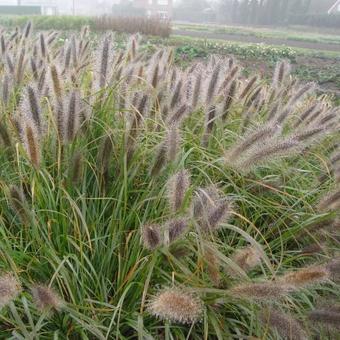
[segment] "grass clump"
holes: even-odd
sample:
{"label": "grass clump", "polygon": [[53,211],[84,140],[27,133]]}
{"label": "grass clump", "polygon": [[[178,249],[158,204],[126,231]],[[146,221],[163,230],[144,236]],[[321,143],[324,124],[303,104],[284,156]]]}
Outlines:
{"label": "grass clump", "polygon": [[[327,97],[316,97],[312,84],[301,84],[291,77],[287,62],[278,63],[272,83],[265,82],[259,75],[244,78],[236,61],[212,56],[209,61],[181,69],[174,66],[174,52],[170,49],[157,50],[152,56],[139,51],[139,36],[131,36],[124,51],[116,50],[111,36],[105,36],[95,48],[89,40],[87,28],[61,45],[55,40],[56,32],[35,35],[28,24],[24,31],[4,32],[0,38],[3,60],[0,76],[1,99],[0,250],[0,285],[1,319],[0,338],[39,338],[130,339],[159,338],[192,339],[264,337],[268,334],[303,338],[314,330],[307,325],[309,321],[319,317],[321,326],[326,319],[317,306],[317,299],[339,299],[338,220],[338,182],[333,175],[337,172],[339,109],[333,107]],[[314,243],[323,242],[313,253],[302,250]]]}

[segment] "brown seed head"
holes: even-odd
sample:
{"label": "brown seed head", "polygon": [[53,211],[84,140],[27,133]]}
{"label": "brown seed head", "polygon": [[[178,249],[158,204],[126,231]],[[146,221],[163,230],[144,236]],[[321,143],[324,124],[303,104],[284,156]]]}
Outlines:
{"label": "brown seed head", "polygon": [[47,286],[43,285],[34,285],[31,289],[32,295],[35,303],[38,309],[43,311],[45,310],[49,310],[53,309],[58,310],[62,307],[62,302],[60,298],[56,292],[51,288]]}
{"label": "brown seed head", "polygon": [[9,303],[16,298],[16,296],[20,293],[22,289],[20,284],[13,274],[9,273],[5,273],[0,276],[0,309]]}
{"label": "brown seed head", "polygon": [[172,288],[163,290],[157,295],[150,300],[149,307],[149,312],[153,315],[163,320],[168,320],[172,322],[176,322],[184,324],[197,322],[200,319],[203,312],[203,305],[200,299],[192,294],[176,288]]}
{"label": "brown seed head", "polygon": [[308,338],[305,331],[303,330],[298,321],[297,321],[288,315],[281,312],[277,310],[272,309],[268,309],[261,312],[260,316],[261,320],[264,325],[268,325],[271,329],[276,331],[283,339],[292,340],[307,340]]}
{"label": "brown seed head", "polygon": [[146,249],[153,250],[162,244],[162,239],[160,231],[160,225],[150,224],[148,225],[144,225],[142,228],[142,237],[143,243]]}

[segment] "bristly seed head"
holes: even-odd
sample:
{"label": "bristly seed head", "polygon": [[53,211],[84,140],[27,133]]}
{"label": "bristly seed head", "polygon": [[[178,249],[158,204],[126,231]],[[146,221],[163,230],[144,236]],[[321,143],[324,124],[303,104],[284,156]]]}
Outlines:
{"label": "bristly seed head", "polygon": [[330,272],[324,266],[316,265],[317,266],[312,266],[298,270],[294,272],[290,272],[282,276],[282,277],[278,280],[284,284],[289,285],[295,288],[300,288],[311,285],[327,281],[330,277]]}
{"label": "bristly seed head", "polygon": [[202,232],[207,233],[213,232],[217,231],[221,224],[222,223],[229,219],[231,214],[232,204],[229,200],[221,200],[223,201],[214,203],[214,206],[206,207],[204,214],[203,219],[198,221],[198,225],[199,225]]}
{"label": "bristly seed head", "polygon": [[189,188],[190,184],[190,176],[187,170],[181,170],[170,178],[168,182],[168,196],[169,202],[172,212],[176,212],[182,208],[186,193]]}
{"label": "bristly seed head", "polygon": [[162,241],[161,233],[160,230],[160,226],[155,224],[149,224],[142,226],[142,237],[143,243],[146,249],[153,250],[161,245]]}
{"label": "bristly seed head", "polygon": [[250,246],[245,248],[237,250],[232,257],[232,261],[236,263],[240,268],[246,272],[247,272],[255,267],[260,264],[261,260],[260,254],[258,250],[253,246]]}
{"label": "bristly seed head", "polygon": [[22,289],[20,284],[13,274],[9,273],[3,273],[0,277],[0,309],[7,305],[8,304],[15,299]]}
{"label": "bristly seed head", "polygon": [[337,329],[340,329],[340,307],[338,306],[328,306],[327,309],[316,309],[310,312],[308,316],[310,321],[328,325]]}
{"label": "bristly seed head", "polygon": [[40,162],[40,147],[38,134],[35,128],[29,124],[26,124],[25,128],[24,129],[24,136],[22,136],[24,141],[24,144],[25,148],[30,160],[34,166],[35,168],[39,168]]}
{"label": "bristly seed head", "polygon": [[281,298],[289,294],[292,290],[291,286],[279,283],[271,282],[263,282],[261,283],[257,283],[241,284],[232,288],[229,290],[230,296],[234,296],[240,298],[240,299],[251,300],[259,301],[264,300],[264,301],[269,300],[276,300]]}
{"label": "bristly seed head", "polygon": [[47,286],[43,285],[34,285],[31,289],[32,294],[34,301],[36,305],[39,310],[44,311],[53,309],[58,310],[62,307],[62,302],[60,298],[56,292],[51,288]]}
{"label": "bristly seed head", "polygon": [[166,229],[168,233],[169,242],[170,244],[175,241],[182,236],[183,236],[188,226],[188,224],[187,220],[183,218],[178,218],[180,219],[175,219],[168,221],[166,225]]}
{"label": "bristly seed head", "polygon": [[151,314],[163,320],[167,320],[171,322],[176,322],[184,324],[190,323],[194,323],[200,320],[203,312],[203,303],[199,298],[192,294],[183,290],[175,288],[171,288],[169,289],[165,289],[160,292],[154,297],[150,300],[148,309]]}
{"label": "bristly seed head", "polygon": [[167,135],[167,146],[168,144],[167,155],[168,161],[171,162],[175,161],[179,151],[181,139],[179,130],[177,126],[176,125],[172,125],[169,129]]}
{"label": "bristly seed head", "polygon": [[[330,277],[331,279],[336,281],[340,279],[340,259],[339,257],[334,259],[333,260],[326,264],[326,270],[330,273]],[[338,230],[339,228],[339,221],[335,222],[333,226],[334,227],[336,227],[336,223],[338,224]]]}
{"label": "bristly seed head", "polygon": [[271,309],[267,309],[262,312],[260,316],[261,320],[264,325],[269,325],[270,328],[276,331],[283,339],[290,340],[306,340],[309,338],[304,330],[303,330],[298,321],[287,315],[277,310]]}

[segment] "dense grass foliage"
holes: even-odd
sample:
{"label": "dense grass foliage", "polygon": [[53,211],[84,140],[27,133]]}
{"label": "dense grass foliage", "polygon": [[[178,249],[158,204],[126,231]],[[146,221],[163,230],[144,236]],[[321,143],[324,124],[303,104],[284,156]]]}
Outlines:
{"label": "dense grass foliage", "polygon": [[0,308],[0,339],[242,339],[256,337],[266,339],[305,339],[316,335],[323,339],[335,336],[339,318],[339,151],[339,109],[332,107],[327,97],[317,98],[314,83],[301,84],[289,75],[289,64],[285,61],[278,63],[272,82],[268,84],[256,74],[245,79],[236,61],[212,56],[207,64],[200,63],[183,70],[173,64],[172,49],[160,49],[151,57],[138,51],[138,37],[132,35],[124,50],[116,49],[112,37],[106,36],[93,48],[86,28],[60,46],[55,33],[34,35],[29,23],[24,30],[3,33],[0,39],[2,59],[1,69],[0,176]]}
{"label": "dense grass foliage", "polygon": [[148,35],[152,35],[164,37],[169,37],[171,30],[171,25],[170,21],[165,20],[155,17],[150,17],[150,18],[141,16],[135,17],[105,16],[94,17],[82,16],[40,16],[0,16],[0,25],[9,28],[23,27],[29,19],[31,20],[37,30],[60,30],[64,31],[71,30],[79,31],[82,27],[87,25],[94,31],[103,31],[110,30],[118,32],[131,33],[139,33]]}

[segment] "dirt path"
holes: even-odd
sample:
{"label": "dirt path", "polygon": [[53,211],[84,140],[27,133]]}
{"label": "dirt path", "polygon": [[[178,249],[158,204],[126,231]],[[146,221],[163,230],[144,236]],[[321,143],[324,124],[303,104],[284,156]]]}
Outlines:
{"label": "dirt path", "polygon": [[324,43],[316,43],[300,41],[280,39],[276,38],[261,38],[253,36],[245,35],[231,34],[223,33],[207,32],[184,30],[173,30],[173,34],[176,35],[203,38],[218,39],[236,42],[251,43],[262,43],[270,45],[283,45],[291,47],[303,48],[322,51],[331,51],[340,52],[340,45]]}

